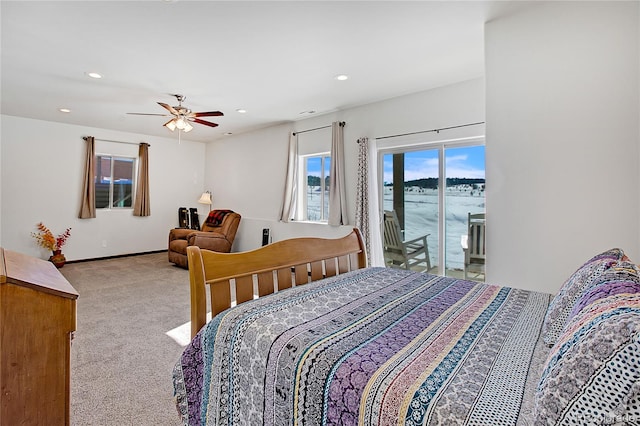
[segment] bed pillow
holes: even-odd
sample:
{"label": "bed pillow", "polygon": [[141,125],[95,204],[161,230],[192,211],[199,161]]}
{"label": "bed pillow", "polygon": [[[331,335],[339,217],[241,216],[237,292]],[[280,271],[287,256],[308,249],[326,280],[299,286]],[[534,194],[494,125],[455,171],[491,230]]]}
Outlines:
{"label": "bed pillow", "polygon": [[542,334],[544,342],[550,346],[554,345],[565,326],[574,305],[581,296],[584,288],[589,286],[592,280],[599,276],[605,270],[618,261],[628,259],[622,249],[615,248],[599,254],[591,258],[573,273],[565,282],[558,293],[554,296],[548,308],[542,327]]}
{"label": "bed pillow", "polygon": [[640,270],[636,265],[626,261],[619,261],[603,272],[592,280],[590,286],[585,288],[582,294],[575,303],[569,316],[569,320],[586,307],[600,299],[620,294],[631,294],[640,293]]}
{"label": "bed pillow", "polygon": [[557,424],[618,424],[625,419],[640,419],[639,389],[640,385],[640,293],[632,294],[621,293],[598,299],[583,308],[571,319],[547,358],[536,393],[535,417],[536,425]]}

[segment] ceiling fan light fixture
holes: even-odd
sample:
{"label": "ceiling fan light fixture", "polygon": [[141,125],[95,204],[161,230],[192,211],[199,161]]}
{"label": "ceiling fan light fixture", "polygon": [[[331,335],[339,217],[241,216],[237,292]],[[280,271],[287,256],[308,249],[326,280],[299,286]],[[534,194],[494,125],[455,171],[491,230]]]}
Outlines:
{"label": "ceiling fan light fixture", "polygon": [[151,113],[128,113],[126,114],[143,115],[151,115],[173,117],[162,125],[173,132],[177,129],[180,131],[188,132],[193,129],[192,123],[196,123],[212,127],[217,127],[219,124],[198,118],[201,117],[206,117],[223,116],[224,114],[219,111],[211,111],[195,112],[188,108],[182,105],[182,101],[186,98],[182,95],[174,95],[178,101],[179,105],[174,106],[161,102],[156,102],[166,110],[165,114]]}
{"label": "ceiling fan light fixture", "polygon": [[180,130],[184,130],[187,124],[183,117],[179,117],[174,119],[175,123],[175,127]]}
{"label": "ceiling fan light fixture", "polygon": [[175,119],[172,119],[170,120],[163,125],[173,132],[176,128],[177,127],[175,121]]}

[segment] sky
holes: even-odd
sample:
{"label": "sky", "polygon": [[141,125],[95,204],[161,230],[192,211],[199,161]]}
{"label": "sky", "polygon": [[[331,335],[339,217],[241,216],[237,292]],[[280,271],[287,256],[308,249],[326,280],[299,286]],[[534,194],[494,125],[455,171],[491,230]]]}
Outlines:
{"label": "sky", "polygon": [[[468,178],[485,178],[485,146],[476,146],[448,148],[445,151],[446,171],[447,177]],[[431,177],[438,177],[438,149],[405,152],[405,181]],[[384,154],[384,182],[392,182],[392,154]],[[320,158],[309,159],[307,175],[320,176]],[[328,162],[325,166],[325,175],[329,175],[329,167]]]}
{"label": "sky", "polygon": [[[315,156],[309,158],[307,162],[307,175],[320,177],[321,175],[320,170],[321,172],[321,161],[319,157]],[[330,157],[327,157],[325,163],[325,176],[329,176],[330,164]]]}
{"label": "sky", "polygon": [[[451,178],[485,178],[485,159],[484,146],[471,146],[467,147],[446,148],[445,153],[446,177]],[[427,150],[408,152],[405,153],[405,181],[431,177],[438,177],[438,149]],[[392,182],[392,154],[384,154],[384,169],[383,182]]]}

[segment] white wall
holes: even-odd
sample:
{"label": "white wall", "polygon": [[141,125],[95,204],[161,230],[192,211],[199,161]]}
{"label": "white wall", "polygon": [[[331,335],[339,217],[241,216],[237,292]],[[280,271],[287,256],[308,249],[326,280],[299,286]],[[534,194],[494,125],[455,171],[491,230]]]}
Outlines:
{"label": "white wall", "polygon": [[[319,116],[250,133],[230,137],[220,142],[207,144],[206,188],[213,190],[213,208],[230,208],[243,215],[234,250],[248,250],[258,247],[261,242],[262,228],[271,228],[273,241],[300,236],[318,236],[332,238],[347,234],[355,221],[355,210],[357,171],[357,138],[366,137],[373,138],[398,134],[484,121],[484,80],[480,78],[473,80],[329,114]],[[349,221],[351,225],[342,227],[304,223],[278,223],[282,200],[287,161],[288,137],[290,131],[298,131],[330,125],[332,121],[344,121],[346,185]],[[447,138],[447,132],[441,132],[442,139]],[[431,133],[424,138],[432,138]]]}
{"label": "white wall", "polygon": [[[47,259],[50,254],[36,245],[30,233],[35,231],[35,224],[42,221],[56,234],[68,227],[72,227],[71,236],[63,251],[68,260],[74,260],[167,249],[168,229],[177,226],[177,211],[180,206],[197,207],[205,214],[205,209],[196,202],[203,190],[205,144],[182,140],[179,145],[177,138],[164,138],[1,115],[1,122],[0,207],[0,245],[4,248]],[[82,137],[88,135],[103,139],[138,143],[143,141],[150,143],[149,160],[151,216],[144,218],[132,216],[132,210],[98,210],[95,219],[78,219],[83,163],[85,147]],[[137,147],[133,145],[111,144],[113,150],[132,149],[137,156]],[[97,152],[109,148],[109,143],[96,142]]]}
{"label": "white wall", "polygon": [[[0,247],[2,247],[2,219],[1,221],[2,215],[2,207],[3,203],[2,201],[3,197],[3,193],[2,188],[3,186],[0,180]],[[2,139],[1,135],[2,127],[2,121],[0,118],[0,177],[2,177]]]}
{"label": "white wall", "polygon": [[[355,196],[357,153],[356,139],[363,136],[376,137],[480,121],[484,120],[484,80],[477,79],[339,112],[277,126],[248,134],[233,136],[221,142],[206,145],[183,140],[180,146],[175,139],[149,136],[27,119],[3,115],[0,146],[2,153],[1,174],[2,207],[0,214],[1,245],[6,248],[45,258],[49,255],[36,246],[30,236],[37,222],[42,221],[56,233],[72,226],[72,236],[64,250],[68,260],[74,260],[166,249],[168,229],[176,225],[178,206],[198,207],[203,214],[207,209],[195,202],[204,188],[213,192],[213,208],[229,208],[239,212],[243,217],[233,250],[248,250],[260,246],[263,227],[271,228],[273,241],[299,236],[339,237],[349,232],[355,220]],[[283,193],[289,132],[324,126],[336,120],[346,121],[345,142],[348,214],[351,225],[338,227],[308,223],[282,223],[278,221]],[[146,219],[133,217],[130,211],[99,211],[96,219],[83,220],[77,219],[84,148],[82,136],[92,135],[96,138],[150,143],[150,161],[152,216]],[[107,240],[107,247],[102,247],[102,240]]]}
{"label": "white wall", "polygon": [[622,247],[635,262],[640,262],[639,196],[640,114],[639,99],[640,71],[638,2],[548,2],[529,9],[525,12],[488,23],[485,28],[487,136],[486,140],[488,256],[487,277],[494,282],[555,293],[569,275],[593,254],[614,247]]}

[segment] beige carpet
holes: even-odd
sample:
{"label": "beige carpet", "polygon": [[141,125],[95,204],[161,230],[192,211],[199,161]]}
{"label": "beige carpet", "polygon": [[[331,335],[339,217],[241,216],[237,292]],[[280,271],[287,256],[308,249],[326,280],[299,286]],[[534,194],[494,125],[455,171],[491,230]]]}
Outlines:
{"label": "beige carpet", "polygon": [[[188,272],[167,262],[167,253],[162,253],[67,264],[60,271],[80,294],[77,304],[77,329],[71,350],[71,425],[179,425],[173,399],[171,372],[182,351],[182,346],[166,333],[189,322],[189,291]],[[184,332],[188,334],[188,327],[183,327]]]}

